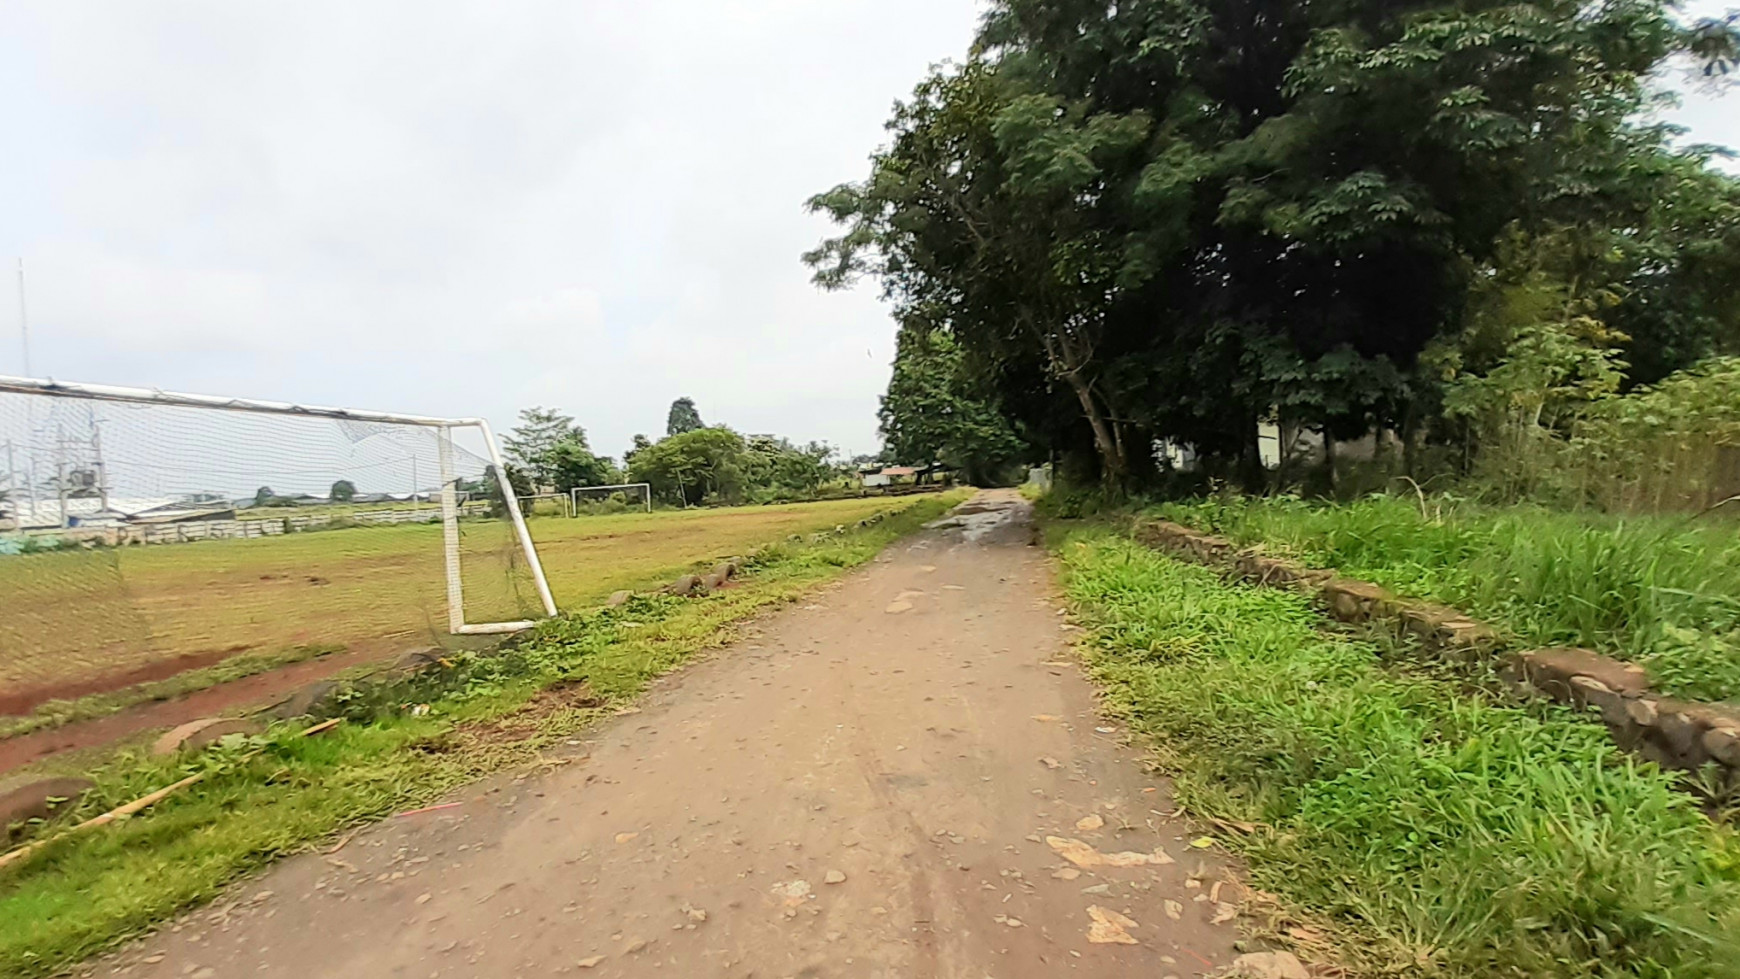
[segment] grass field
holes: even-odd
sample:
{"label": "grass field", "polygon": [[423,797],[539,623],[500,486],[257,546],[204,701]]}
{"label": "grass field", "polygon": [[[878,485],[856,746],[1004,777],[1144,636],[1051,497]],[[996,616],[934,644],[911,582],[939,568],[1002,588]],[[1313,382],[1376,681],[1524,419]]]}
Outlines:
{"label": "grass field", "polygon": [[1225,582],[1211,569],[1181,563],[1107,532],[1086,531],[1061,543],[1067,593],[1091,630],[1082,649],[1110,704],[1153,739],[1163,765],[1175,775],[1180,801],[1196,814],[1253,827],[1223,839],[1249,861],[1254,884],[1322,917],[1356,974],[1452,977],[1740,977],[1740,844],[1731,828],[1708,820],[1668,774],[1624,756],[1602,729],[1557,706],[1512,706],[1457,681],[1423,674],[1369,643],[1327,630],[1307,597],[1287,591]]}
{"label": "grass field", "polygon": [[[270,538],[40,553],[0,558],[0,690],[86,683],[146,665],[190,656],[215,659],[245,652],[275,656],[296,648],[391,652],[447,638],[440,526],[400,525],[312,532]],[[539,519],[530,523],[555,597],[562,607],[584,607],[619,589],[651,587],[696,562],[733,554],[788,536],[852,523],[874,512],[895,508],[895,500],[869,499],[776,506]],[[463,552],[468,618],[475,622],[523,617],[538,607],[505,521],[466,521]]]}

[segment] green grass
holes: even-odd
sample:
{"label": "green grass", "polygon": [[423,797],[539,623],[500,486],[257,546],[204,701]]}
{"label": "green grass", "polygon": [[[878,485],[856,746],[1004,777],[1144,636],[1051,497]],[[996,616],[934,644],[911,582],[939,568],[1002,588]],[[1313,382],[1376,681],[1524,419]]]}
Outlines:
{"label": "green grass", "polygon": [[1688,698],[1714,700],[1740,698],[1740,538],[1731,522],[1668,517],[1621,518],[1532,507],[1489,507],[1429,497],[1425,516],[1414,498],[1379,496],[1344,505],[1310,503],[1291,498],[1231,498],[1159,505],[1154,511],[1170,519],[1227,536],[1242,544],[1258,543],[1314,564],[1387,586],[1397,593],[1451,604],[1504,629],[1527,645],[1582,645],[1642,663],[1660,688]]}
{"label": "green grass", "polygon": [[1555,707],[1509,707],[1454,684],[1384,667],[1372,645],[1322,632],[1321,616],[1297,593],[1224,582],[1206,568],[1183,564],[1121,538],[1088,531],[1061,544],[1068,595],[1089,627],[1084,656],[1114,706],[1157,743],[1186,807],[1205,815],[1262,824],[1258,833],[1226,840],[1249,861],[1254,884],[1334,920],[1347,932],[1346,953],[1361,971],[1452,977],[1736,977],[1740,970],[1740,847],[1731,830],[1710,823],[1666,775],[1613,749],[1604,730]]}
{"label": "green grass", "polygon": [[[185,762],[156,760],[128,751],[93,774],[99,785],[72,818],[86,818],[200,770],[209,778],[136,818],[52,845],[19,867],[0,871],[0,976],[48,975],[210,898],[237,879],[342,828],[427,803],[489,771],[537,761],[539,750],[585,725],[700,649],[729,639],[733,624],[768,606],[790,600],[872,557],[893,540],[916,529],[964,495],[905,501],[902,511],[881,523],[817,541],[784,542],[758,553],[741,585],[699,600],[644,596],[619,609],[586,611],[552,620],[498,656],[459,654],[453,667],[387,688],[366,688],[338,706],[350,722],[317,739],[299,739],[294,725],[277,727],[259,739],[239,739]],[[583,683],[608,706],[525,710],[539,691],[560,683]],[[524,724],[508,738],[478,737],[479,725]],[[415,718],[402,710],[406,703],[430,703],[430,714]]]}

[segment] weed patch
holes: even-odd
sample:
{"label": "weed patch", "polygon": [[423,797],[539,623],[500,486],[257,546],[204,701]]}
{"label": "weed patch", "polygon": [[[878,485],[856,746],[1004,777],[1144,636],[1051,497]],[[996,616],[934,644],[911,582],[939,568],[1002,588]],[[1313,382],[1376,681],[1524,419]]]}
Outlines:
{"label": "weed patch", "polygon": [[1555,706],[1515,706],[1452,682],[1384,669],[1370,643],[1326,633],[1306,598],[1285,591],[1225,583],[1207,569],[1184,564],[1097,530],[1066,539],[1060,547],[1069,595],[1091,629],[1083,649],[1090,669],[1131,724],[1155,739],[1185,805],[1207,817],[1260,824],[1261,832],[1226,840],[1248,859],[1257,886],[1334,918],[1358,938],[1347,954],[1363,969],[1435,976],[1740,977],[1740,848],[1731,830],[1708,821],[1666,775],[1617,751],[1602,730]]}
{"label": "weed patch", "polygon": [[1683,517],[1621,518],[1522,506],[1497,508],[1434,498],[1423,509],[1413,498],[1373,497],[1347,505],[1321,505],[1290,498],[1209,500],[1161,505],[1157,514],[1249,544],[1257,544],[1388,587],[1401,594],[1450,604],[1509,631],[1523,642],[1539,646],[1576,645],[1614,654],[1646,666],[1659,689],[1684,697],[1714,701],[1740,697],[1740,538],[1729,523],[1692,522]]}

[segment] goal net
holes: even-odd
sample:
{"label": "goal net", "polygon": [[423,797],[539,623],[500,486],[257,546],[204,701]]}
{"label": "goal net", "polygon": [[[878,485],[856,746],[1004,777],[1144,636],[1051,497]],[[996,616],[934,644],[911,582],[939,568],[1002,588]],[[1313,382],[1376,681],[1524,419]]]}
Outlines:
{"label": "goal net", "polygon": [[651,485],[647,483],[576,487],[570,490],[570,516],[578,516],[635,511],[651,512],[652,507]]}
{"label": "goal net", "polygon": [[45,700],[128,686],[248,653],[286,660],[340,650],[363,659],[434,645],[455,645],[455,636],[515,631],[556,610],[486,422],[474,419],[438,419],[0,378],[0,714],[22,712]]}

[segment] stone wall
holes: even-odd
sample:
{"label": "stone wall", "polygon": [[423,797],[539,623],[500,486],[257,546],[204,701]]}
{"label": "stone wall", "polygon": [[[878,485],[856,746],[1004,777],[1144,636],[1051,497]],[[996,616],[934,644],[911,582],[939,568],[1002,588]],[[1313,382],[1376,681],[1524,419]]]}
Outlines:
{"label": "stone wall", "polygon": [[1268,555],[1255,548],[1240,549],[1231,541],[1168,521],[1137,521],[1131,532],[1138,541],[1260,584],[1292,589],[1316,596],[1331,616],[1341,621],[1387,623],[1422,640],[1429,648],[1470,661],[1498,659],[1501,671],[1523,696],[1544,696],[1597,713],[1618,744],[1666,767],[1696,770],[1715,764],[1727,786],[1740,788],[1740,709],[1727,705],[1687,702],[1653,692],[1644,668],[1585,649],[1516,649],[1504,634],[1450,607],[1398,597],[1377,585]]}

